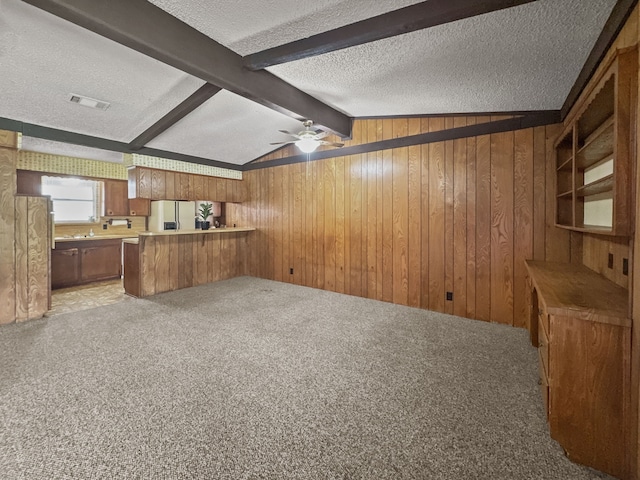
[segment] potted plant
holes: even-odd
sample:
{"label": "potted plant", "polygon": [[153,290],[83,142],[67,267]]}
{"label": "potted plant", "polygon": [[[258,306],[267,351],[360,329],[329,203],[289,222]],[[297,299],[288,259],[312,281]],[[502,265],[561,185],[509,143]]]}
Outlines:
{"label": "potted plant", "polygon": [[207,221],[207,218],[211,215],[212,211],[212,205],[209,203],[201,203],[199,211],[200,216],[202,219],[201,226],[202,230],[208,230],[210,227],[210,221]]}

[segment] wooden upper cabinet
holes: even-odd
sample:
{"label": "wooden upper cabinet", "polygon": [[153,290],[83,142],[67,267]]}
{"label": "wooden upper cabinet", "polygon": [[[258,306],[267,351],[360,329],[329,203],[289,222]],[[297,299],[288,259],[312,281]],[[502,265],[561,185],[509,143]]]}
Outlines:
{"label": "wooden upper cabinet", "polygon": [[630,232],[631,204],[631,173],[635,155],[635,115],[637,96],[637,51],[634,47],[615,56],[574,113],[570,115],[564,130],[556,142],[556,225],[560,227],[585,232],[619,236],[628,236]]}
{"label": "wooden upper cabinet", "polygon": [[172,200],[183,201],[194,201],[207,200],[221,202],[240,202],[244,201],[246,194],[243,180],[239,180],[178,172],[160,170],[143,167],[129,168],[128,195],[130,199]]}
{"label": "wooden upper cabinet", "polygon": [[104,180],[104,216],[126,216],[129,214],[128,195],[128,188],[127,181],[115,180]]}
{"label": "wooden upper cabinet", "polygon": [[128,198],[137,198],[152,199],[152,170],[144,167],[134,167],[128,169]]}

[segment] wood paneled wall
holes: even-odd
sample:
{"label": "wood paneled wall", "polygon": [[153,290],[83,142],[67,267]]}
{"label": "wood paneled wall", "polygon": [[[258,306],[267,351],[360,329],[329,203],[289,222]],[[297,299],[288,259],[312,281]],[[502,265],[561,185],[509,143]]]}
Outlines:
{"label": "wood paneled wall", "polygon": [[[524,259],[569,261],[571,254],[570,233],[554,228],[553,171],[546,167],[553,164],[553,141],[559,130],[556,125],[310,162],[244,172],[250,201],[228,208],[226,221],[259,229],[248,239],[246,274],[474,318],[519,326],[527,324]],[[427,118],[356,120],[352,145],[496,120],[506,117],[437,117]],[[453,292],[453,301],[446,301],[446,292]]]}

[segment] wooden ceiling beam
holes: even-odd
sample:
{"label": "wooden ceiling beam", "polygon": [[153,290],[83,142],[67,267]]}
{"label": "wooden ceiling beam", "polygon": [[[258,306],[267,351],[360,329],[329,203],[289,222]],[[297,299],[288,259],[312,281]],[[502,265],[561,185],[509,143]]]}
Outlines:
{"label": "wooden ceiling beam", "polygon": [[74,0],[23,0],[25,2],[185,72],[298,120],[312,119],[316,125],[329,130],[343,137],[351,136],[351,118],[303,92],[266,71],[251,72],[246,70],[241,56],[145,0],[120,0],[98,1]]}
{"label": "wooden ceiling beam", "polygon": [[221,88],[206,82],[204,85],[150,127],[129,143],[130,150],[138,150],[143,147],[150,141],[158,136],[219,92]]}
{"label": "wooden ceiling beam", "polygon": [[248,171],[298,163],[355,155],[391,149],[400,148],[459,139],[512,131],[560,123],[560,110],[549,110],[532,112],[519,117],[482,123],[432,132],[418,134],[327,150],[316,151],[310,154],[299,154],[273,160],[259,162],[255,160],[245,164],[241,167],[242,171]]}
{"label": "wooden ceiling beam", "polygon": [[302,59],[383,39],[492,12],[532,2],[537,0],[428,0],[325,32],[249,55],[244,58],[244,64],[250,70],[259,70],[270,66]]}

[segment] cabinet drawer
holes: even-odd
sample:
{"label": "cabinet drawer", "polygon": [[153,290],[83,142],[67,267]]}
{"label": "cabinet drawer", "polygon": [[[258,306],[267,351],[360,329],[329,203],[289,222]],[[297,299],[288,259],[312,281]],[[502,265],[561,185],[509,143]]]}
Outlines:
{"label": "cabinet drawer", "polygon": [[538,350],[541,366],[543,370],[546,377],[549,378],[549,340],[547,334],[542,325],[542,321],[539,321],[539,346]]}

